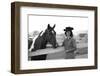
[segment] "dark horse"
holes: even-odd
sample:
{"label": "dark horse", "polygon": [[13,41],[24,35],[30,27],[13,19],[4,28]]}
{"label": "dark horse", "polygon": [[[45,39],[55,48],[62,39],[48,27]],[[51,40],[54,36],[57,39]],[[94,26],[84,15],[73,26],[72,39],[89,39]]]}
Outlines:
{"label": "dark horse", "polygon": [[[50,25],[51,24],[48,24],[47,28],[41,37],[41,33],[44,31],[40,32],[40,33],[38,37],[36,39],[34,44],[34,48],[30,51],[35,51],[41,49],[45,49],[47,44],[48,44],[48,43],[52,45],[53,48],[55,48],[59,45],[57,45],[56,37],[56,33],[54,29],[55,28],[55,24],[52,28]],[[35,56],[31,57],[31,60],[45,60],[47,55],[46,54],[44,55]]]}

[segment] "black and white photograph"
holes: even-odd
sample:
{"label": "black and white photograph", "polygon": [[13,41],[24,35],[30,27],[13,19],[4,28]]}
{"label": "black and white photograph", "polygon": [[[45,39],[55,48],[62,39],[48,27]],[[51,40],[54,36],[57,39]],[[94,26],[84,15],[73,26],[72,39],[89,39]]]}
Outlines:
{"label": "black and white photograph", "polygon": [[97,7],[87,6],[67,5],[54,4],[38,3],[18,2],[14,2],[16,3],[12,3],[12,55],[12,64],[14,64],[12,67],[12,71],[14,71],[17,73],[25,73],[48,72],[61,71],[89,69],[97,68],[97,21]]}
{"label": "black and white photograph", "polygon": [[56,15],[43,15],[33,14],[29,14],[28,17],[28,51],[29,51],[28,55],[28,59],[31,60],[43,60],[60,59],[73,59],[84,58],[88,58],[88,17],[86,16],[76,16],[70,15],[72,16]]}

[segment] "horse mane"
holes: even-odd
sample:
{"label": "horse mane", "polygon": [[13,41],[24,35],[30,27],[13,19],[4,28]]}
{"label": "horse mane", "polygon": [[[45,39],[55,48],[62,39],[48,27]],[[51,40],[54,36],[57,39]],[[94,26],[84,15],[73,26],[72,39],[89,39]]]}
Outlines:
{"label": "horse mane", "polygon": [[39,37],[42,35],[40,34],[44,31],[41,31],[38,36]]}

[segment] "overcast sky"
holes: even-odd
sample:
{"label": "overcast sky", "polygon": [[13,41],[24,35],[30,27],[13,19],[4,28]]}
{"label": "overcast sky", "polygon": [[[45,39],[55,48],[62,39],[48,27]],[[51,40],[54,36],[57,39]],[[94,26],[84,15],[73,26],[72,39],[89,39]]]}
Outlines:
{"label": "overcast sky", "polygon": [[48,24],[50,24],[52,27],[55,23],[56,24],[55,31],[58,33],[56,34],[64,33],[63,29],[66,27],[70,26],[74,28],[74,32],[73,30],[74,33],[81,31],[87,31],[88,29],[88,18],[86,17],[65,17],[51,16],[40,16],[30,15],[29,18],[29,24],[28,22],[29,28],[29,33],[30,33],[37,30],[37,31],[41,31],[46,29]]}

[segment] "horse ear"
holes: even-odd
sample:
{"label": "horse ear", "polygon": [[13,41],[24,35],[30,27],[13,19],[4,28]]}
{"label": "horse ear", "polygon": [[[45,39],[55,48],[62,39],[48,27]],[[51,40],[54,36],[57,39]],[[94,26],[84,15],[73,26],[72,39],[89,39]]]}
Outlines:
{"label": "horse ear", "polygon": [[50,28],[50,24],[49,23],[47,28],[49,29]]}
{"label": "horse ear", "polygon": [[54,29],[56,25],[55,23],[54,26],[52,28]]}

